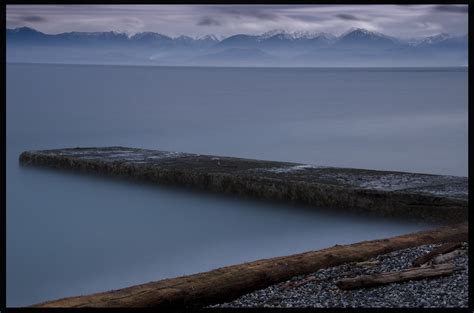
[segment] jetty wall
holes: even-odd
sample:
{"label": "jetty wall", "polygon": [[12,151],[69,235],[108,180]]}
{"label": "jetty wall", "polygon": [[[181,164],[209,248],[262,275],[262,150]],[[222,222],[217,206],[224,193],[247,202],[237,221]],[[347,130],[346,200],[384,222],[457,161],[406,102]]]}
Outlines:
{"label": "jetty wall", "polygon": [[23,152],[19,159],[23,166],[42,166],[90,172],[138,179],[160,184],[189,187],[221,193],[230,193],[248,197],[296,202],[318,207],[322,207],[387,216],[400,216],[438,222],[461,222],[467,220],[468,206],[468,177],[461,177],[359,169],[328,167],[303,164],[195,154],[120,147],[106,147],[104,148],[74,148]]}

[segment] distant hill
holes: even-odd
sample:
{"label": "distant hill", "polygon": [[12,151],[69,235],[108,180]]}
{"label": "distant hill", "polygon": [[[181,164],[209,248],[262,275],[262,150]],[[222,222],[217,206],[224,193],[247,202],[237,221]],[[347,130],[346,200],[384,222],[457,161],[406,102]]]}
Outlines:
{"label": "distant hill", "polygon": [[352,50],[356,49],[360,50],[361,49],[392,49],[405,44],[399,40],[395,38],[384,35],[380,33],[372,32],[362,29],[354,29],[341,35],[335,42],[333,46],[334,48],[343,49],[348,49]]}
{"label": "distant hill", "polygon": [[255,66],[264,65],[268,66],[272,65],[276,65],[277,58],[273,56],[258,49],[252,48],[230,48],[215,53],[211,53],[195,57],[189,61],[189,64],[198,65],[203,65],[224,66],[229,64],[242,66]]}
{"label": "distant hill", "polygon": [[330,34],[319,32],[288,32],[284,30],[274,30],[258,35],[237,34],[220,40],[213,34],[195,38],[187,36],[172,37],[154,32],[143,32],[129,36],[125,33],[113,32],[70,32],[58,34],[46,34],[27,27],[6,30],[7,52],[7,62],[46,62],[73,63],[81,59],[81,63],[127,63],[169,65],[182,65],[265,66],[372,66],[467,66],[467,57],[468,35],[457,37],[444,33],[428,37],[405,40],[358,28],[352,29],[337,37]]}

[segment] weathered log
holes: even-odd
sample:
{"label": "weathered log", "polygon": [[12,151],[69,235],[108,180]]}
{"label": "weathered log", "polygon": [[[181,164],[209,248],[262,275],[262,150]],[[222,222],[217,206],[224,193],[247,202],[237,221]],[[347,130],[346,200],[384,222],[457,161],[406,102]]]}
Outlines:
{"label": "weathered log", "polygon": [[385,239],[368,241],[347,245],[338,245],[326,249],[293,255],[262,260],[216,269],[208,272],[157,281],[112,291],[82,296],[71,297],[37,304],[36,307],[171,307],[202,307],[207,305],[231,301],[245,294],[289,279],[299,275],[308,275],[320,269],[331,267],[347,263],[367,260],[378,255],[425,244],[432,244],[449,241],[466,241],[468,236],[468,225],[464,223],[439,228],[429,231],[418,232]]}
{"label": "weathered log", "polygon": [[463,250],[457,249],[459,250],[455,250],[446,254],[439,255],[436,257],[432,259],[432,263],[435,264],[439,264],[446,263],[450,261],[463,254],[464,252]]}
{"label": "weathered log", "polygon": [[[280,289],[285,290],[293,288],[297,288],[301,286],[305,285],[311,282],[320,282],[328,279],[329,278],[323,279],[318,279],[315,275],[311,275],[303,279],[296,281],[290,281],[280,287]],[[379,261],[363,261],[361,262],[353,262],[349,263],[353,266],[360,267],[371,267],[376,265],[380,263]]]}
{"label": "weathered log", "polygon": [[416,267],[426,263],[435,257],[441,254],[444,254],[452,251],[462,246],[462,242],[448,242],[436,248],[435,248],[430,252],[419,257],[413,261],[412,265]]}
{"label": "weathered log", "polygon": [[291,282],[291,281],[283,285],[280,289],[285,290],[292,288],[297,288],[301,286],[305,285],[311,282],[320,281],[317,277],[313,276],[309,276],[302,280],[294,282]]}
{"label": "weathered log", "polygon": [[413,280],[418,280],[426,278],[430,278],[449,275],[453,273],[455,268],[454,264],[445,263],[447,264],[433,265],[429,267],[415,267],[400,271],[381,273],[370,275],[364,275],[353,278],[343,279],[335,283],[340,289],[347,290],[370,287],[399,282],[403,282]]}
{"label": "weathered log", "polygon": [[359,267],[371,267],[376,265],[380,263],[380,261],[375,260],[373,261],[366,261],[360,262],[356,262],[352,265]]}

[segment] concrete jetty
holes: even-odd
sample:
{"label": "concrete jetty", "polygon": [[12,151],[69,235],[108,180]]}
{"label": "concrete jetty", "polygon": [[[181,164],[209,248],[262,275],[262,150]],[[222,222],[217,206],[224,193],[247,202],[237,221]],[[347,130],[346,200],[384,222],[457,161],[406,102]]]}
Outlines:
{"label": "concrete jetty", "polygon": [[421,218],[425,220],[447,222],[462,222],[467,220],[468,212],[468,177],[446,176],[401,172],[329,167],[303,164],[195,154],[121,147],[91,148],[72,148],[23,152],[20,156],[20,164],[25,165],[43,166],[100,173],[109,175],[129,177],[161,184],[191,187],[216,192],[237,194],[242,196],[267,199],[292,201],[316,206],[388,216],[402,216],[410,218]]}

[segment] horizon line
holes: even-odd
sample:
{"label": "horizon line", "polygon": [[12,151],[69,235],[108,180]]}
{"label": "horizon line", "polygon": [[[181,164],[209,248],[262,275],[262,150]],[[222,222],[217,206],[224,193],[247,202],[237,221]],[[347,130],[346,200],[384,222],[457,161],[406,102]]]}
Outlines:
{"label": "horizon line", "polygon": [[460,69],[464,71],[468,69],[469,65],[432,66],[328,66],[326,67],[316,66],[252,66],[210,65],[170,65],[148,64],[118,64],[96,63],[68,63],[36,62],[6,62],[6,64],[17,65],[58,65],[62,66],[66,65],[81,66],[109,66],[132,67],[166,67],[195,68],[246,68],[251,69],[255,68],[276,69],[349,69],[405,69],[409,70],[418,69],[432,69],[436,71],[435,69],[441,70],[452,69]]}

